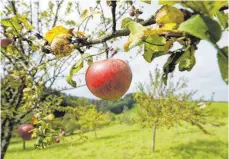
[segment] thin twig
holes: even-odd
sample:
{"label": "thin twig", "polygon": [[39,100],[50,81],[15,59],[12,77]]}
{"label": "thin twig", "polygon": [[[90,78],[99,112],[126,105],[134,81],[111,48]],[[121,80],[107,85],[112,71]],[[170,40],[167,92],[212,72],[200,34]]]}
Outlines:
{"label": "thin twig", "polygon": [[54,21],[52,27],[54,27],[55,26],[58,19],[58,14],[62,4],[64,1],[65,0],[61,0],[63,1],[60,1],[57,5],[55,16]]}
{"label": "thin twig", "polygon": [[30,20],[31,26],[33,24],[32,17],[32,1],[30,0]]}
{"label": "thin twig", "polygon": [[37,8],[37,29],[40,34],[40,30],[39,21],[40,23],[39,18],[39,1],[36,2]]}
{"label": "thin twig", "polygon": [[[84,28],[84,33],[87,27],[87,25],[89,21],[92,17],[93,16],[89,16],[86,21]],[[98,4],[92,9],[95,10],[98,8]]]}
{"label": "thin twig", "polygon": [[[118,20],[123,17],[123,16],[128,10],[129,8],[130,10],[131,5],[125,9],[116,19],[116,24]],[[107,30],[111,28],[113,25],[111,25],[107,27]]]}

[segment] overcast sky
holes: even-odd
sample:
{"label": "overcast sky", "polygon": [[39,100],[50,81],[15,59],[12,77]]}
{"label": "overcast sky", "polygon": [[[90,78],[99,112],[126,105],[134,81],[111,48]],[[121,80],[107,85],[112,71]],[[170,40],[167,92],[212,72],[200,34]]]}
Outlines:
{"label": "overcast sky", "polygon": [[[214,100],[221,101],[228,101],[228,93],[227,86],[221,78],[217,61],[217,51],[209,42],[202,40],[198,45],[198,49],[195,54],[196,60],[196,64],[190,72],[179,72],[177,68],[174,73],[176,78],[184,76],[188,78],[189,82],[189,90],[198,90],[198,96],[203,96],[207,99],[210,99],[210,97],[213,92],[215,93]],[[128,60],[133,74],[133,79],[130,88],[127,93],[134,92],[136,91],[136,83],[141,82],[147,83],[149,81],[148,74],[149,76],[149,71],[153,71],[157,64],[159,68],[162,68],[168,57],[169,56],[165,56],[157,58],[151,63],[147,63],[140,55],[136,56],[136,48],[127,53],[122,51],[113,57],[118,58]],[[160,8],[157,1],[152,1],[152,5],[148,5],[137,1],[138,6],[143,6],[143,12],[142,18],[145,19],[156,12],[156,10]],[[91,94],[87,87],[78,88],[66,91],[65,92],[72,95],[93,98],[97,98]],[[81,8],[87,8],[95,6],[95,0],[81,0],[80,2]],[[221,39],[218,44],[223,47],[228,45],[228,32],[224,32]],[[61,79],[56,81],[54,87],[63,86],[69,87],[65,79]],[[122,38],[124,39],[118,41],[113,45],[122,47],[124,43],[127,39],[127,37]],[[110,8],[103,4],[106,17],[111,16],[110,12]],[[94,18],[92,22],[88,25],[93,28],[100,18]],[[84,76],[85,75],[81,75],[74,79],[80,80],[82,84],[85,83]],[[40,0],[41,4],[41,8],[47,8],[47,1]],[[70,19],[76,15],[73,14],[69,17],[64,17],[65,19],[69,18]],[[120,21],[117,26],[117,29],[120,29]],[[64,10],[62,10],[62,15],[64,14]],[[86,69],[85,67],[83,71]],[[68,72],[68,70],[65,71]]]}

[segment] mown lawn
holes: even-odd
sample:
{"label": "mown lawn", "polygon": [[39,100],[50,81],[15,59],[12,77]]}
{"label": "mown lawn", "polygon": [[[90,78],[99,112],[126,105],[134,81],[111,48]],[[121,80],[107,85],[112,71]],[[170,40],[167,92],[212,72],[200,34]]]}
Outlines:
{"label": "mown lawn", "polygon": [[60,143],[50,146],[44,150],[34,150],[34,141],[27,142],[27,150],[23,151],[22,148],[22,143],[19,138],[13,139],[5,158],[8,159],[153,159],[224,159],[228,159],[228,124],[227,126],[228,118],[227,119],[228,113],[227,103],[214,103],[213,105],[216,113],[214,117],[216,120],[220,120],[224,124],[219,127],[214,127],[210,125],[206,125],[206,129],[214,135],[205,135],[196,127],[189,125],[185,125],[181,127],[169,129],[163,128],[158,129],[156,139],[156,150],[153,155],[151,151],[151,129],[142,129],[136,125],[117,124],[109,126],[97,131],[99,139],[95,139],[93,131],[85,134],[90,138],[86,141],[79,140],[79,136],[75,135],[62,138]]}

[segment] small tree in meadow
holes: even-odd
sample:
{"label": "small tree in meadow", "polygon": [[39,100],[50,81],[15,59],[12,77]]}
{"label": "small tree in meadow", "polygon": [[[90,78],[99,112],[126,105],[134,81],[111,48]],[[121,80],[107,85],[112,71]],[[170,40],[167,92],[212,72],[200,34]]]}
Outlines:
{"label": "small tree in meadow", "polygon": [[[198,103],[202,100],[191,101],[193,96],[197,91],[188,91],[184,88],[187,88],[187,82],[184,78],[180,78],[177,82],[169,82],[167,86],[165,86],[161,78],[161,74],[159,69],[155,69],[154,75],[150,72],[150,85],[145,85],[141,83],[138,86],[139,92],[134,95],[136,101],[137,109],[137,115],[136,122],[141,124],[143,127],[147,127],[152,128],[152,151],[156,150],[155,149],[155,145],[156,131],[158,127],[167,126],[169,129],[177,124],[181,125],[183,120],[184,121],[196,126],[202,130],[206,134],[211,134],[202,126],[208,122],[214,124],[206,119],[211,110],[201,108]],[[210,101],[209,103],[205,103],[210,106]]]}
{"label": "small tree in meadow", "polygon": [[79,122],[82,128],[92,129],[94,132],[96,139],[97,137],[97,135],[96,130],[100,128],[105,125],[109,124],[110,120],[110,117],[108,113],[99,112],[94,105],[92,105],[88,107],[80,107],[77,112],[79,116]]}

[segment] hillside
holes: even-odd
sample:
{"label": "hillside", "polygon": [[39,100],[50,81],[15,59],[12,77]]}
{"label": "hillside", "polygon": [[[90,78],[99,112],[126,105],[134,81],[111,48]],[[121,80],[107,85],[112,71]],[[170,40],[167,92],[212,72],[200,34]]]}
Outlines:
{"label": "hillside", "polygon": [[[116,123],[97,131],[99,139],[95,139],[93,131],[85,134],[89,137],[87,141],[80,140],[78,135],[69,136],[62,138],[60,143],[51,146],[44,150],[34,150],[34,141],[27,141],[27,150],[23,151],[21,139],[17,138],[13,139],[8,151],[7,150],[6,159],[11,159],[15,158],[20,159],[40,159],[61,158],[76,159],[74,158],[83,159],[150,159],[154,158],[161,159],[190,159],[188,158],[197,159],[226,159],[228,155],[228,124],[227,126],[228,118],[228,110],[227,103],[213,103],[212,108],[210,109],[215,109],[215,113],[210,117],[223,124],[219,127],[214,127],[210,125],[205,126],[207,130],[213,133],[213,135],[204,135],[197,127],[187,124],[180,126],[174,127],[170,129],[164,128],[159,128],[156,138],[156,150],[153,155],[151,151],[151,129],[143,129],[137,125],[123,124]],[[123,115],[135,115],[135,109],[131,109],[130,111],[126,111]]]}

